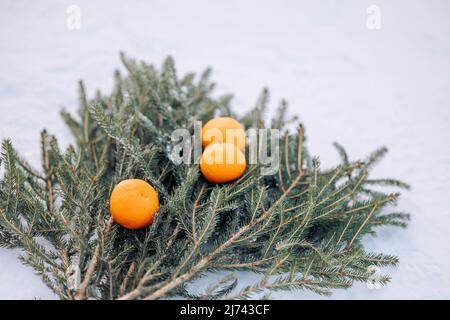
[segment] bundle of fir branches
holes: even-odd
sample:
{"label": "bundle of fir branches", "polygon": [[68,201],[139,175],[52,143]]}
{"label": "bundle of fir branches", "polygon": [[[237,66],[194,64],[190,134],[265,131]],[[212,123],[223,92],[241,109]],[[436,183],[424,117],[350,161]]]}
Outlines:
{"label": "bundle of fir branches", "polygon": [[[322,169],[317,158],[311,157],[305,149],[303,127],[290,134],[287,130],[286,103],[281,103],[275,118],[268,122],[263,116],[267,107],[268,91],[264,90],[255,107],[241,118],[230,107],[231,96],[213,97],[214,84],[210,82],[210,69],[197,77],[192,73],[178,79],[172,58],[167,58],[160,70],[149,64],[127,58],[122,54],[121,58],[129,75],[123,77],[116,71],[114,91],[109,95],[98,94],[88,101],[81,82],[79,116],[61,112],[77,143],[62,152],[55,137],[43,131],[41,136],[42,168],[38,170],[29,165],[15,150],[9,140],[3,141],[1,154],[0,207],[0,246],[22,249],[21,261],[33,268],[45,284],[62,299],[158,299],[163,298],[218,299],[265,298],[271,291],[304,289],[327,295],[332,289],[349,288],[354,281],[375,281],[385,285],[389,280],[388,275],[372,278],[373,266],[392,266],[399,262],[395,256],[365,251],[361,241],[366,234],[374,234],[377,227],[391,225],[405,227],[409,215],[391,209],[400,194],[384,192],[383,187],[409,188],[405,183],[392,179],[370,179],[369,170],[387,152],[386,148],[378,149],[364,160],[351,161],[342,147],[335,144],[343,163],[329,169]],[[176,165],[170,155],[171,135],[174,129],[185,128],[192,131],[194,121],[206,121],[218,115],[233,116],[247,128],[271,127],[284,130],[280,140],[278,173],[268,176],[261,175],[258,165],[248,165],[245,174],[234,182],[218,185],[207,182],[201,175],[197,163]],[[152,226],[141,230],[128,230],[114,223],[110,217],[108,200],[112,189],[121,180],[137,177],[148,182],[158,191],[160,206]],[[194,290],[192,284],[197,279],[217,270],[226,276],[204,288]],[[239,271],[249,271],[260,275],[256,282],[244,287],[238,285]]]}

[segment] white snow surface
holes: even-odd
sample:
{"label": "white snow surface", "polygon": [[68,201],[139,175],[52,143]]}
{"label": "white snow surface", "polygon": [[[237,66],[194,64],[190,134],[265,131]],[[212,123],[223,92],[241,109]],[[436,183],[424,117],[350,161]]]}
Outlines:
{"label": "white snow surface", "polygon": [[[370,250],[398,255],[401,261],[398,268],[384,270],[392,276],[392,283],[378,290],[369,290],[365,284],[359,284],[349,290],[334,292],[333,299],[450,299],[450,127],[450,2],[433,0],[277,1],[195,1],[19,1],[1,0],[0,5],[0,139],[10,137],[20,152],[35,165],[39,164],[39,132],[44,127],[58,136],[62,145],[73,142],[59,115],[62,106],[74,112],[77,104],[77,80],[84,79],[91,96],[98,87],[104,92],[111,91],[113,70],[121,67],[118,54],[122,49],[130,56],[158,64],[169,54],[174,57],[180,74],[212,66],[219,93],[235,92],[234,107],[243,111],[253,106],[262,87],[267,85],[272,91],[272,107],[283,97],[290,103],[292,113],[298,114],[307,127],[307,144],[313,154],[319,155],[323,166],[331,166],[339,161],[331,142],[337,141],[344,145],[353,158],[363,157],[380,145],[388,146],[390,153],[374,171],[376,177],[395,177],[412,184],[412,190],[403,194],[398,208],[413,215],[407,230],[392,228],[380,230],[377,238],[367,238],[365,242]],[[18,262],[19,252],[0,248],[0,299],[51,299],[56,298],[41,282],[32,269]],[[369,30],[366,26],[367,6],[377,4],[381,10],[381,30]],[[66,8],[73,4],[81,8],[81,30],[68,30]],[[316,299],[318,295],[300,291],[274,294],[274,298],[297,299]],[[252,278],[244,275],[244,282]]]}

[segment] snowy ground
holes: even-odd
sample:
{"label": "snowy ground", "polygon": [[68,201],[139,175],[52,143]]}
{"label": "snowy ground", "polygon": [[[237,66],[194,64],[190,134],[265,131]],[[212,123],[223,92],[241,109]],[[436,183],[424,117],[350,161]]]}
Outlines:
{"label": "snowy ground", "polygon": [[[405,231],[391,229],[382,231],[377,239],[367,239],[367,247],[400,256],[400,268],[388,270],[394,279],[390,285],[380,290],[370,290],[363,283],[347,291],[338,291],[333,299],[450,298],[450,127],[450,1],[365,1],[229,1],[41,1],[30,2],[1,0],[0,5],[0,138],[11,137],[16,147],[35,164],[39,164],[38,141],[39,131],[43,126],[58,135],[63,144],[70,143],[70,136],[59,117],[59,110],[64,106],[73,111],[76,105],[76,80],[84,78],[91,94],[97,88],[107,91],[111,88],[113,69],[119,67],[118,51],[123,50],[131,56],[159,64],[168,53],[175,57],[180,72],[201,70],[204,66],[213,66],[220,92],[236,92],[235,106],[243,109],[251,107],[262,86],[272,88],[274,105],[281,96],[287,98],[295,112],[307,126],[308,144],[313,153],[319,155],[324,165],[336,164],[338,158],[331,145],[334,140],[342,143],[354,157],[362,157],[378,146],[386,144],[391,152],[375,173],[380,176],[395,176],[413,185],[412,191],[404,194],[399,204],[402,209],[413,213],[410,227]],[[18,253],[0,248],[0,299],[33,298],[55,298],[33,273],[17,260]],[[73,3],[81,8],[81,30],[71,30],[66,27],[66,8]],[[381,30],[369,30],[366,26],[366,8],[375,3],[381,10]],[[318,298],[310,293],[278,293],[279,298]]]}

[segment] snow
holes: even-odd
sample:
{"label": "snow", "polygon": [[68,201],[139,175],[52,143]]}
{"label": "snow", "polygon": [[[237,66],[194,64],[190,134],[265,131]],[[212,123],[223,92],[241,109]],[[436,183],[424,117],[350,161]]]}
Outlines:
{"label": "snow", "polygon": [[[35,165],[39,163],[39,131],[44,127],[59,137],[62,146],[70,142],[70,135],[59,116],[62,106],[74,111],[77,103],[76,81],[85,79],[90,95],[97,88],[109,93],[114,68],[121,68],[117,54],[123,49],[129,56],[160,64],[168,53],[175,57],[179,72],[198,71],[212,65],[219,92],[235,92],[235,107],[244,110],[252,106],[263,85],[271,88],[273,107],[282,96],[290,102],[292,112],[298,114],[306,126],[310,151],[320,156],[324,167],[337,163],[338,157],[332,146],[333,140],[342,143],[353,157],[362,157],[384,143],[391,152],[375,171],[376,176],[394,176],[411,184],[414,188],[403,195],[398,207],[413,214],[408,230],[383,229],[376,239],[368,238],[365,243],[371,250],[395,254],[401,258],[400,267],[387,270],[393,279],[389,286],[373,291],[364,284],[333,294],[334,299],[450,299],[450,182],[450,128],[450,41],[450,3],[446,1],[365,1],[236,1],[87,1],[82,0],[26,2],[2,0],[0,6],[0,138],[10,137],[21,153]],[[32,271],[17,260],[19,252],[0,248],[0,299],[55,298]],[[69,30],[66,25],[66,8],[73,3],[81,8],[81,29]],[[381,30],[368,30],[366,8],[374,3],[381,9]],[[309,292],[277,293],[274,297],[290,299],[318,298]]]}

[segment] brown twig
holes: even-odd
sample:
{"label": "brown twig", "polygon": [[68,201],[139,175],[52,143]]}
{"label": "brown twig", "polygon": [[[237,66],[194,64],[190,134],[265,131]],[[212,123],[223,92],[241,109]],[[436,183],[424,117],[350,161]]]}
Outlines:
{"label": "brown twig", "polygon": [[[98,262],[100,254],[100,249],[101,247],[99,242],[96,247],[93,254],[90,262],[89,263],[87,270],[75,297],[75,300],[84,300],[86,297],[86,291],[90,281],[92,277]],[[103,230],[103,233],[106,234],[111,228],[113,222],[112,218],[110,218]]]}
{"label": "brown twig", "polygon": [[302,158],[303,132],[303,128],[304,127],[300,126],[298,132],[298,141],[297,160],[297,171],[300,172],[298,173],[303,172],[302,165]]}
{"label": "brown twig", "polygon": [[285,165],[286,169],[289,179],[291,179],[292,178],[291,173],[289,166],[289,151],[288,147],[289,143],[289,136],[287,132],[286,131],[285,138]]}
{"label": "brown twig", "polygon": [[363,228],[367,223],[375,212],[378,207],[378,205],[376,204],[371,211],[367,217],[357,231],[351,240],[348,245],[348,247],[351,247],[356,238]]}
{"label": "brown twig", "polygon": [[188,280],[198,272],[204,268],[209,262],[212,259],[229,247],[236,240],[243,234],[255,225],[261,222],[269,216],[278,206],[286,197],[296,186],[304,174],[300,173],[292,182],[288,189],[283,193],[277,201],[258,218],[254,219],[248,224],[242,227],[226,241],[210,254],[204,257],[194,266],[187,272],[181,275],[170,281],[143,299],[147,300],[151,300],[158,299],[169,291],[176,287],[182,283]]}
{"label": "brown twig", "polygon": [[52,175],[52,168],[50,167],[48,150],[47,141],[47,136],[44,132],[42,139],[43,139],[43,152],[45,172],[45,179],[47,188],[48,196],[48,203],[50,212],[54,213],[54,198],[53,194]]}
{"label": "brown twig", "polygon": [[205,184],[203,184],[195,201],[193,206],[192,213],[192,234],[193,240],[195,245],[198,245],[197,241],[196,230],[196,221],[195,223],[196,216],[195,218],[196,211],[198,208],[198,204],[202,195],[204,191]]}

